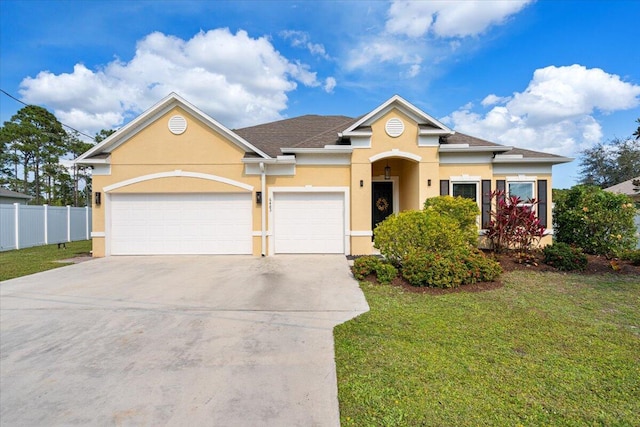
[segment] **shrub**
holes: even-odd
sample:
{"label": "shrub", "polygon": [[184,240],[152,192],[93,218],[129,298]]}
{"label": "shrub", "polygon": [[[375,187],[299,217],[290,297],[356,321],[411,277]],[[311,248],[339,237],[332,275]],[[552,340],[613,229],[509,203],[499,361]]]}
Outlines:
{"label": "shrub", "polygon": [[559,270],[564,271],[584,270],[587,265],[587,258],[581,249],[572,247],[565,243],[557,242],[544,248],[543,247],[544,262],[555,267]]}
{"label": "shrub", "polygon": [[502,272],[500,265],[492,259],[485,257],[480,251],[463,249],[456,251],[450,251],[439,253],[416,250],[408,253],[403,261],[402,273],[405,279],[413,286],[426,286],[444,288],[454,288],[462,285],[495,280]]}
{"label": "shrub", "polygon": [[398,272],[396,268],[392,265],[388,263],[384,262],[380,262],[380,263],[376,268],[376,274],[378,282],[382,284],[390,284],[397,276]]}
{"label": "shrub", "polygon": [[634,220],[636,209],[631,199],[626,195],[607,192],[595,186],[576,185],[566,193],[562,199],[556,202],[553,219],[556,241],[565,243],[583,248],[586,253],[610,256],[618,255],[625,250],[634,248],[637,242]]}
{"label": "shrub", "polygon": [[640,266],[640,249],[636,249],[634,250],[628,250],[626,251],[621,255],[621,259],[629,261],[635,266]]}
{"label": "shrub", "polygon": [[478,239],[478,235],[477,216],[481,213],[478,207],[474,200],[461,197],[442,196],[425,199],[424,207],[425,211],[431,210],[456,221],[458,227],[471,247],[477,247]]}
{"label": "shrub", "polygon": [[363,256],[355,259],[352,269],[354,276],[357,280],[363,280],[369,275],[375,272],[377,266],[381,261],[378,257],[374,256]]}
{"label": "shrub", "polygon": [[357,280],[364,280],[369,275],[375,273],[379,283],[384,284],[389,284],[397,275],[397,269],[383,260],[375,256],[364,256],[355,259],[352,269],[354,276]]}
{"label": "shrub", "polygon": [[407,254],[404,258],[402,272],[404,277],[412,286],[426,286],[444,288],[453,288],[458,287],[463,284],[467,274],[466,266],[462,261],[461,257],[456,257],[454,252],[449,252],[439,253],[416,250]]}
{"label": "shrub", "polygon": [[403,212],[396,215],[391,215],[376,227],[374,243],[384,257],[395,266],[401,266],[403,260],[409,252],[416,250],[442,252],[454,249],[465,248],[469,246],[464,234],[459,228],[456,221],[433,210],[423,211],[412,210]]}
{"label": "shrub", "polygon": [[488,282],[496,280],[503,272],[502,268],[498,262],[486,256],[481,252],[476,250],[477,251],[471,251],[465,258],[465,262],[468,272],[468,280],[465,281],[465,284],[470,284],[478,282]]}
{"label": "shrub", "polygon": [[521,256],[530,253],[543,237],[545,229],[535,215],[535,207],[538,203],[535,199],[527,200],[525,204],[519,197],[515,196],[506,197],[503,190],[495,190],[489,196],[495,200],[495,209],[490,212],[491,220],[487,228],[487,237],[492,243],[495,252],[503,252],[509,249],[513,249],[519,252]]}

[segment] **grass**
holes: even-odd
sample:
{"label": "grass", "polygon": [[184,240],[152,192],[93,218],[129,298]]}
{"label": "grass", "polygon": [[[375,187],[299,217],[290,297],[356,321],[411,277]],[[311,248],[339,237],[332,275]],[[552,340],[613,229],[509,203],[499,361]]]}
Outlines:
{"label": "grass", "polygon": [[503,276],[504,288],[480,293],[459,293],[436,296],[408,293],[399,288],[361,283],[372,311],[335,328],[335,341],[341,420],[343,426],[522,426],[541,425],[584,426],[596,425],[621,426],[639,425],[640,404],[640,277],[586,276],[553,273],[511,272]]}
{"label": "grass", "polygon": [[68,265],[70,263],[61,263],[56,261],[62,260],[91,252],[92,244],[90,240],[66,243],[66,249],[58,249],[57,244],[52,245],[40,246],[3,252],[0,252],[0,281],[23,276]]}

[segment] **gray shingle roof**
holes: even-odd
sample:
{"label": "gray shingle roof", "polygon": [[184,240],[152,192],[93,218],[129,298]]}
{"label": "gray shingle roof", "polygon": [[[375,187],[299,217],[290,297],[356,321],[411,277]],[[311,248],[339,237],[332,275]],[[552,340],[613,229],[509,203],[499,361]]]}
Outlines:
{"label": "gray shingle roof", "polygon": [[[299,117],[233,130],[238,135],[270,156],[274,157],[283,154],[281,148],[322,148],[326,145],[340,144],[338,134],[357,122],[361,118],[352,118],[344,116],[333,116],[305,115]],[[441,139],[442,144],[467,144],[471,147],[485,147],[489,146],[504,147],[506,146],[458,132]],[[554,158],[563,159],[564,157],[552,154],[517,148],[504,152],[504,154],[522,154],[524,158]],[[364,128],[360,130],[370,130],[370,128]],[[431,127],[421,126],[426,129]]]}
{"label": "gray shingle roof", "polygon": [[345,116],[330,116],[306,115],[297,117],[245,128],[233,130],[236,134],[257,147],[272,157],[282,154],[280,148],[321,148],[325,145],[336,144],[338,140],[338,133],[352,124],[356,120]]}
{"label": "gray shingle roof", "polygon": [[27,199],[31,199],[32,197],[28,195],[10,190],[0,187],[0,196],[5,197],[14,198]]}

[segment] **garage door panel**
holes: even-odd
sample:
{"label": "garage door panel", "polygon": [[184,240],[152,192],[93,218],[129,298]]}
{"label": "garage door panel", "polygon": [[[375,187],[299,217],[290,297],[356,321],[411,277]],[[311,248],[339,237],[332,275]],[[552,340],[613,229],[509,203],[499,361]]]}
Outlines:
{"label": "garage door panel", "polygon": [[274,198],[274,249],[276,253],[344,253],[344,193],[275,193]]}
{"label": "garage door panel", "polygon": [[215,194],[113,194],[111,200],[111,254],[118,255],[175,254],[252,254],[252,237],[251,194],[213,193]]}

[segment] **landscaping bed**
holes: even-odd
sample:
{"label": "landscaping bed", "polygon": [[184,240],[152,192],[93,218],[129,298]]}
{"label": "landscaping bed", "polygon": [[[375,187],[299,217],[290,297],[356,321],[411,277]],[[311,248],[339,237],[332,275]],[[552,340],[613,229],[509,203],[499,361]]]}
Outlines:
{"label": "landscaping bed", "polygon": [[[579,275],[601,275],[605,274],[620,275],[624,276],[629,275],[637,275],[640,281],[640,266],[633,266],[631,262],[617,259],[610,259],[603,256],[593,255],[586,255],[588,261],[586,269],[581,272],[575,272]],[[480,292],[499,288],[504,285],[501,279],[495,281],[476,283],[453,288],[449,288],[445,289],[433,287],[418,287],[410,285],[400,274],[392,280],[391,284],[402,288],[409,292],[436,295],[463,292]],[[556,268],[543,262],[543,255],[539,252],[534,252],[535,264],[518,262],[516,258],[510,254],[495,254],[487,251],[486,255],[492,257],[498,261],[505,273],[513,271],[550,272],[556,272],[563,273]],[[371,283],[378,283],[375,273],[367,276],[365,280]]]}

